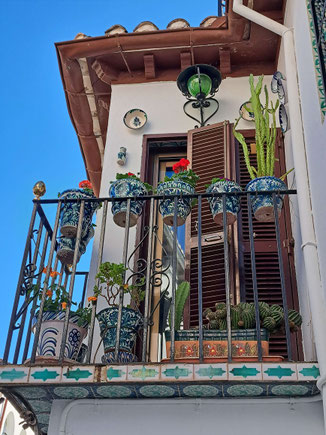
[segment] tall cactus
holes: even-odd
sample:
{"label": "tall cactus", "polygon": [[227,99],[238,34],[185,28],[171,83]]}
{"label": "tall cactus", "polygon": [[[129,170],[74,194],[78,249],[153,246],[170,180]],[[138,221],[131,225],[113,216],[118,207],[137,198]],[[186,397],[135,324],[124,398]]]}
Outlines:
{"label": "tall cactus", "polygon": [[[264,176],[274,176],[275,156],[276,128],[276,112],[279,106],[279,100],[276,101],[275,106],[269,99],[268,91],[266,85],[264,86],[265,102],[263,106],[260,99],[262,89],[263,75],[258,78],[257,86],[255,86],[253,74],[250,74],[249,80],[251,96],[250,98],[251,108],[245,107],[246,110],[254,113],[256,149],[257,169],[251,164],[249,152],[244,136],[239,132],[235,130],[241,117],[236,120],[233,131],[235,137],[242,146],[246,165],[248,171],[251,179]],[[279,178],[284,179],[290,171]]]}
{"label": "tall cactus", "polygon": [[[175,295],[175,329],[179,331],[181,324],[183,316],[184,309],[185,303],[189,295],[190,290],[190,286],[189,282],[185,281],[181,282],[176,290]],[[170,310],[169,317],[169,325],[171,329],[171,312]]]}

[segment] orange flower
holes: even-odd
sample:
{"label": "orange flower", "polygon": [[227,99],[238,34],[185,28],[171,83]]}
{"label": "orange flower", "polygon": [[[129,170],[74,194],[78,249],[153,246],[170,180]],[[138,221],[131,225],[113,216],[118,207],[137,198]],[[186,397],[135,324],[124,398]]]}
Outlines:
{"label": "orange flower", "polygon": [[129,286],[128,284],[124,284],[123,286],[124,290],[126,290],[130,287]]}
{"label": "orange flower", "polygon": [[47,267],[44,267],[42,273],[46,274],[47,270]]}
{"label": "orange flower", "polygon": [[59,275],[63,275],[62,274],[56,271],[51,269],[50,273],[50,277],[55,277]]}
{"label": "orange flower", "polygon": [[88,298],[88,302],[92,302],[90,301],[94,302],[98,299],[97,298],[96,296],[91,296],[89,297]]}
{"label": "orange flower", "polygon": [[61,305],[62,305],[62,309],[65,310],[67,307],[67,302],[62,302]]}
{"label": "orange flower", "polygon": [[52,290],[48,290],[47,289],[46,296],[51,297],[52,297],[53,293]]}

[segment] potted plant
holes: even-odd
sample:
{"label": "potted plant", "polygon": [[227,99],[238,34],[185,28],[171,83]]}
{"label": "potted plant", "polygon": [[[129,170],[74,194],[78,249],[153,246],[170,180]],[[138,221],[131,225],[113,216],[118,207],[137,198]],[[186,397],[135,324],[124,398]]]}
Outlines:
{"label": "potted plant", "polygon": [[[46,298],[42,314],[42,319],[38,345],[37,350],[37,355],[43,360],[58,360],[59,358],[67,306],[69,302],[69,295],[65,287],[53,283],[48,289],[46,293]],[[89,306],[84,308],[80,307],[75,311],[70,311],[67,338],[64,355],[65,361],[73,361],[77,360],[84,338],[86,337],[91,317],[91,309]],[[32,290],[31,300],[37,297],[40,301],[42,297],[42,289],[35,285]],[[33,328],[34,330],[39,312],[37,308],[34,317]],[[51,270],[50,275],[52,277],[59,275],[59,272]],[[46,268],[42,271],[46,274]],[[73,301],[71,305],[77,305]]]}
{"label": "potted plant", "polygon": [[[163,182],[159,183],[157,190],[157,194],[162,195],[190,195],[195,193],[196,182],[200,179],[192,170],[187,168],[190,163],[189,160],[182,158],[180,161],[173,165],[174,174],[170,177],[166,176]],[[195,201],[193,199],[185,197],[179,197],[177,203],[177,226],[183,225],[188,215],[190,214],[191,208]],[[174,198],[160,200],[159,206],[159,210],[163,218],[164,223],[170,226],[173,226],[173,220],[175,208],[174,205]]]}
{"label": "potted plant", "polygon": [[[125,284],[124,279],[127,268],[122,264],[106,262],[100,265],[98,273],[96,277],[99,281],[99,286],[94,286],[94,295],[92,300],[95,302],[100,295],[107,301],[109,307],[102,310],[96,315],[100,328],[100,334],[103,341],[104,350],[103,363],[120,362],[129,362],[138,361],[133,352],[133,348],[137,337],[137,334],[143,323],[143,318],[139,310],[139,305],[144,298],[143,281],[133,285]],[[122,308],[121,329],[119,347],[118,361],[115,361],[115,354],[117,327],[119,307],[117,301],[121,290],[130,297],[130,305]]]}
{"label": "potted plant", "polygon": [[[58,194],[59,199],[63,200],[60,213],[60,219],[59,226],[62,236],[68,238],[76,238],[80,209],[80,202],[66,202],[65,199],[91,199],[95,198],[91,184],[88,180],[84,180],[79,183],[79,189],[70,189]],[[86,200],[84,211],[82,226],[82,237],[86,237],[92,222],[93,213],[99,207],[99,203],[95,202],[87,202]]]}
{"label": "potted plant", "polygon": [[[148,192],[152,190],[152,186],[141,181],[139,177],[129,171],[127,174],[116,174],[116,181],[112,182],[109,191],[110,197],[115,198],[133,197],[140,196],[144,196],[148,194]],[[118,226],[125,227],[126,222],[127,204],[127,200],[125,201],[113,201],[112,206],[113,220]],[[130,203],[130,219],[129,226],[132,227],[137,224],[138,217],[141,215],[145,201],[133,199]]]}
{"label": "potted plant", "polygon": [[[227,178],[213,178],[210,185],[206,185],[206,193],[242,192],[242,188],[235,182]],[[235,195],[229,196],[229,194],[226,198],[226,213],[227,225],[233,224],[237,218],[237,214],[240,209],[240,200],[239,196]],[[222,226],[223,224],[223,200],[221,196],[217,197],[212,197],[208,198],[208,200],[213,217],[213,219],[217,225]]]}
{"label": "potted plant", "polygon": [[[76,238],[60,237],[58,241],[57,257],[63,264],[70,265],[73,263],[74,252],[75,248]],[[86,251],[87,246],[89,242],[94,236],[94,229],[92,225],[90,225],[85,235],[81,238],[80,242],[78,255],[77,260],[77,264],[82,256]]]}
{"label": "potted plant", "polygon": [[[257,360],[258,352],[255,312],[254,303],[240,303],[236,305],[231,305],[231,318],[232,358],[236,360]],[[203,332],[203,350],[205,362],[224,359],[228,358],[227,309],[225,303],[216,303],[214,309],[206,309],[204,313],[207,323]],[[259,318],[261,329],[261,336],[262,354],[264,358],[274,358],[278,361],[282,357],[269,357],[269,335],[275,333],[284,328],[284,313],[282,307],[278,305],[269,305],[264,302],[259,302]],[[197,328],[190,330],[175,330],[175,359],[181,360],[198,359],[199,355],[199,332]],[[289,310],[289,323],[291,331],[296,331],[300,326],[302,322],[301,314],[294,310]],[[169,330],[165,334],[167,342],[167,357],[170,358],[170,340],[171,334]],[[176,295],[176,317],[180,316],[181,304],[177,305],[177,293]],[[180,323],[176,323],[176,328],[180,328]]]}
{"label": "potted plant", "polygon": [[[251,179],[245,189],[252,192],[261,191],[280,191],[288,189],[283,180],[291,170],[277,179],[274,174],[275,164],[276,122],[276,114],[279,104],[279,99],[274,105],[272,101],[270,103],[267,87],[264,87],[265,97],[265,105],[261,104],[260,97],[262,89],[263,76],[259,77],[256,87],[252,73],[249,79],[251,95],[250,102],[251,106],[250,111],[253,112],[256,131],[255,137],[256,143],[256,147],[257,167],[255,169],[250,160],[249,151],[243,135],[236,130],[240,118],[237,118],[233,131],[235,137],[242,146],[247,169]],[[273,198],[271,194],[251,195],[252,208],[256,219],[260,221],[269,222],[274,220],[274,215]],[[284,195],[278,194],[275,198],[279,215],[281,212]],[[270,124],[270,116],[272,116],[272,120]],[[248,112],[249,108],[244,107]]]}

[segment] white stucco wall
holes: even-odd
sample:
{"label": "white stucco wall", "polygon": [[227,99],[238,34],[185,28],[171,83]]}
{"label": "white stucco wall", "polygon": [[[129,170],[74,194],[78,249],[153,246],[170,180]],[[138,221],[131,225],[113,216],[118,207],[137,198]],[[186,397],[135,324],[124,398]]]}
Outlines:
{"label": "white stucco wall", "polygon": [[[285,25],[294,29],[295,47],[297,61],[304,135],[306,145],[313,214],[317,240],[321,277],[324,289],[326,289],[326,270],[322,265],[326,264],[326,215],[325,184],[324,179],[326,156],[326,123],[322,122],[316,81],[308,16],[305,0],[287,2],[285,18]],[[296,269],[300,283],[300,310],[304,317],[305,326],[311,323],[309,305],[305,290],[305,274],[301,250],[299,226],[293,225],[294,236],[296,241]],[[313,357],[313,339],[311,329],[305,328],[305,352]],[[291,145],[290,132],[286,132],[285,141],[287,153],[287,166],[292,167]],[[279,58],[278,69],[284,73],[284,50],[282,44]],[[293,197],[294,210],[293,216],[298,216],[298,211]],[[305,174],[294,174],[293,186],[295,187],[295,177],[305,176]]]}
{"label": "white stucco wall", "polygon": [[[175,82],[156,82],[152,83],[121,85],[112,85],[112,91],[107,138],[104,160],[100,195],[103,197],[108,196],[110,181],[115,180],[116,173],[122,173],[131,172],[135,173],[140,172],[143,135],[157,134],[186,133],[196,125],[195,121],[186,116],[183,111],[183,105],[186,100],[177,87]],[[212,124],[228,120],[231,124],[238,116],[240,107],[250,96],[248,77],[228,78],[222,81],[219,92],[215,94],[220,106],[218,111],[208,123]],[[124,236],[124,230],[113,223],[112,216],[109,210],[107,221],[103,261],[121,262]],[[142,129],[132,130],[126,127],[123,122],[123,118],[126,112],[134,108],[139,108],[145,111],[148,117],[148,122]],[[88,296],[92,294],[97,265],[99,233],[99,226],[102,210],[98,214],[97,222],[98,226],[96,230],[89,279]],[[127,147],[127,164],[122,167],[117,164],[117,155],[121,146]],[[241,120],[238,125],[238,129],[251,129],[255,127],[253,123]],[[135,227],[130,229],[130,252],[134,245],[135,235]],[[264,80],[268,87],[270,86],[271,76],[266,76]],[[95,345],[97,345],[99,334],[96,324],[95,337]],[[107,306],[101,297],[99,303],[99,308]],[[101,348],[98,355],[102,354]],[[272,93],[271,98],[275,98]]]}
{"label": "white stucco wall", "polygon": [[[2,418],[2,423],[0,426],[0,434],[13,435],[34,435],[34,431],[30,428],[26,429],[26,430],[22,428],[22,420],[20,417],[18,412],[11,403],[8,401],[0,404],[0,421]],[[0,392],[0,398],[4,397]]]}
{"label": "white stucco wall", "polygon": [[241,434],[262,435],[305,435],[309,434],[318,435],[324,434],[323,425],[322,403],[319,396],[308,399],[289,399],[267,398],[259,400],[255,399],[195,399],[178,400],[174,399],[140,400],[77,400],[70,404],[65,401],[54,401],[51,415],[48,435],[88,435],[94,433],[98,435],[108,435],[113,434],[126,435],[131,433],[135,435],[157,435],[176,434],[198,435],[202,433],[236,435]]}

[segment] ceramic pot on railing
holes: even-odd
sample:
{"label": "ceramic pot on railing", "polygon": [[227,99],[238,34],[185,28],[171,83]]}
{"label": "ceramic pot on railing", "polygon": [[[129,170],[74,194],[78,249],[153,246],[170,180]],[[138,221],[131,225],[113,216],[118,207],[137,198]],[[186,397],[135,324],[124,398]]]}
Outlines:
{"label": "ceramic pot on railing", "polygon": [[[160,183],[157,188],[157,195],[181,195],[177,201],[177,208],[176,212],[177,216],[177,226],[180,226],[184,224],[187,217],[190,214],[192,205],[193,198],[182,197],[182,195],[189,195],[195,193],[195,188],[189,184],[183,181],[172,180]],[[163,218],[163,221],[166,225],[173,226],[173,220],[175,211],[174,198],[170,198],[168,199],[160,200],[159,205],[159,210]]]}
{"label": "ceramic pot on railing", "polygon": [[[111,198],[120,198],[129,197],[144,196],[148,193],[145,185],[140,180],[133,178],[125,178],[117,180],[111,184],[109,194]],[[127,201],[113,201],[111,210],[113,215],[113,219],[116,224],[121,227],[125,227],[126,223]],[[143,210],[144,200],[140,200],[132,199],[130,203],[130,221],[129,226],[132,227],[137,224],[136,223]]]}
{"label": "ceramic pot on railing", "polygon": [[[207,188],[206,193],[216,193],[241,192],[242,190],[240,186],[233,181],[225,179],[221,179],[212,184]],[[233,224],[237,220],[237,215],[240,209],[240,197],[236,195],[227,195],[225,199],[226,205],[226,213],[227,225]],[[218,197],[207,198],[209,203],[213,218],[216,224],[223,227],[223,200],[222,195]]]}
{"label": "ceramic pot on railing", "polygon": [[[80,212],[80,202],[63,202],[61,207],[60,216],[60,221],[59,225],[61,234],[65,237],[71,238],[75,238],[77,234],[77,230]],[[82,228],[82,237],[86,237],[90,225],[92,221],[93,214],[98,207],[98,202],[89,202],[85,201],[84,213],[83,217]],[[72,199],[86,199],[95,198],[94,194],[86,191],[82,189],[70,189],[61,193],[59,200]]]}
{"label": "ceramic pot on railing", "polygon": [[97,314],[97,318],[100,326],[100,334],[103,341],[104,351],[105,352],[102,358],[102,363],[123,362],[133,362],[138,360],[132,351],[137,337],[138,332],[142,325],[143,321],[142,315],[137,311],[130,308],[122,308],[121,328],[119,348],[118,361],[115,361],[114,357],[115,351],[118,316],[118,307],[113,307],[104,309]]}
{"label": "ceramic pot on railing", "polygon": [[[59,359],[63,331],[64,327],[65,315],[66,315],[65,311],[54,312],[50,311],[44,311],[42,315],[42,320],[37,351],[37,355],[41,357],[53,359]],[[69,318],[67,340],[65,346],[64,358],[70,360],[76,360],[78,356],[83,341],[87,334],[88,323],[84,322],[81,326],[78,325],[79,317],[75,313],[71,312]]]}
{"label": "ceramic pot on railing", "polygon": [[[75,238],[62,237],[58,240],[58,244],[57,257],[63,264],[70,265],[73,263],[74,252],[75,248],[76,240]],[[94,236],[94,227],[90,224],[86,233],[80,240],[79,251],[77,259],[77,264],[82,256],[86,252],[86,248],[89,242]]]}
{"label": "ceramic pot on railing", "polygon": [[[251,196],[251,203],[253,211],[255,217],[258,221],[269,222],[274,221],[274,215],[273,194],[256,194]],[[263,191],[267,192],[272,190],[277,191],[287,190],[286,184],[280,179],[275,177],[269,176],[264,176],[266,177],[261,177],[251,180],[246,187],[246,190],[250,192]],[[280,215],[283,203],[284,194],[276,194],[276,203],[279,216]]]}

